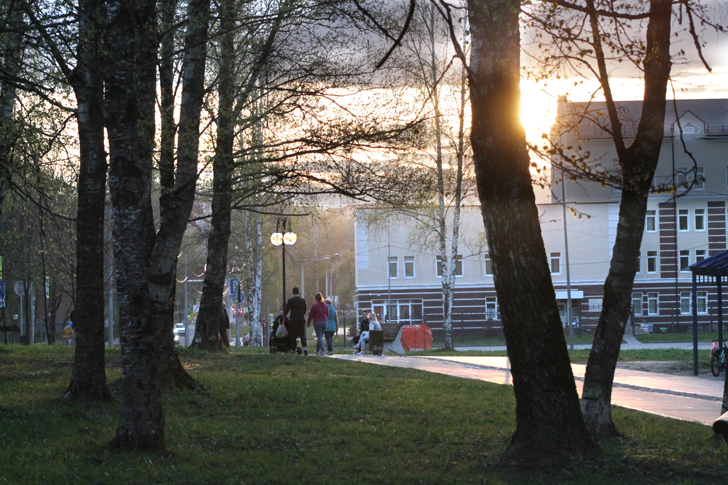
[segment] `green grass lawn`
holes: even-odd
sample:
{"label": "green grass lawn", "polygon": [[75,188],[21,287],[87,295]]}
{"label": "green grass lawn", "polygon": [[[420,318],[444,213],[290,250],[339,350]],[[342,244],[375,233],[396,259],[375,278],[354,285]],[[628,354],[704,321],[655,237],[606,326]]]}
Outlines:
{"label": "green grass lawn", "polygon": [[[684,342],[693,342],[693,336],[692,332],[681,332],[679,333],[657,333],[636,335],[635,338],[639,341],[643,343]],[[698,332],[698,341],[709,341],[718,340],[718,331],[713,332]],[[724,333],[724,339],[728,338],[728,327]]]}
{"label": "green grass lawn", "polygon": [[[474,334],[463,336],[457,329],[453,333],[453,343],[455,347],[480,346],[495,346],[506,345],[505,339],[502,335],[489,337],[483,336],[475,336]],[[591,344],[593,341],[593,334],[589,334],[585,333],[580,335],[577,333],[574,334],[574,344]],[[442,337],[433,338],[433,348],[440,347],[442,346],[443,341]],[[568,332],[565,336],[567,343],[569,342]]]}
{"label": "green grass lawn", "polygon": [[[576,484],[723,483],[728,473],[728,446],[705,426],[615,408],[615,420],[625,438],[602,444],[606,454],[600,461],[575,461],[564,468],[547,470],[505,468],[497,461],[515,428],[513,388],[417,371],[322,358],[236,350],[230,355],[209,355],[183,349],[182,360],[208,392],[169,391],[164,396],[168,453],[118,453],[105,450],[117,424],[120,395],[115,390],[113,403],[68,403],[60,399],[70,377],[73,348],[0,346],[0,484],[323,484],[477,484],[572,483]],[[107,352],[109,381],[118,380],[120,355],[118,349]]]}

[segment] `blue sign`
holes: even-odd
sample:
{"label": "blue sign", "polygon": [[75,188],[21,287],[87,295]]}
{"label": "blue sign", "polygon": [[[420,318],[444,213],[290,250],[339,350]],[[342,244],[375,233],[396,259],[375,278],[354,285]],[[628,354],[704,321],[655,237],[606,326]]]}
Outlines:
{"label": "blue sign", "polygon": [[230,288],[232,300],[233,303],[239,303],[241,302],[240,279],[234,278],[236,279],[230,279]]}
{"label": "blue sign", "polygon": [[1,279],[0,280],[0,299],[5,299],[5,281]]}

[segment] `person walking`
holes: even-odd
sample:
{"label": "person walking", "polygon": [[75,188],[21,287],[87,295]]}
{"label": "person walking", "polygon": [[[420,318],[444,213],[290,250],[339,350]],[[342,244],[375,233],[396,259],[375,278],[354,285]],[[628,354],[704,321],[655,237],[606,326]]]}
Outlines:
{"label": "person walking", "polygon": [[323,334],[326,327],[329,314],[328,306],[323,302],[323,296],[320,292],[315,294],[316,302],[311,307],[308,318],[307,327],[313,322],[317,340],[316,356],[326,356],[323,340]]}
{"label": "person walking", "polygon": [[290,353],[295,353],[297,345],[296,339],[300,337],[304,355],[308,355],[307,349],[306,326],[305,314],[307,310],[307,306],[304,298],[299,295],[300,291],[297,286],[292,289],[293,296],[289,298],[285,306],[283,314],[284,319],[290,313],[290,327],[289,331],[290,345]]}
{"label": "person walking", "polygon": [[327,350],[326,355],[333,355],[333,336],[338,330],[338,316],[331,299],[328,298],[324,301],[327,305],[329,312],[326,326],[324,334],[326,340]]}

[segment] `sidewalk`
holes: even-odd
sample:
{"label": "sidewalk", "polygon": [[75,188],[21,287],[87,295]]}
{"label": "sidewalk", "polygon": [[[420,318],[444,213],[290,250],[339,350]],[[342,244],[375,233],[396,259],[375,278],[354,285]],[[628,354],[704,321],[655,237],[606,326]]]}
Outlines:
{"label": "sidewalk", "polygon": [[[692,342],[676,342],[654,343],[640,343],[630,332],[625,332],[621,349],[624,350],[656,349],[686,349],[690,350],[694,347]],[[456,346],[454,350],[463,351],[471,350],[492,351],[506,351],[506,345],[497,345],[493,346]],[[699,341],[698,346],[699,350],[710,350],[712,342],[708,341]],[[573,349],[590,349],[592,344],[575,344]]]}
{"label": "sidewalk", "polygon": [[[622,369],[617,368],[615,375],[612,397],[612,403],[619,406],[668,417],[701,423],[710,426],[721,413],[724,377],[702,376],[679,376]],[[458,377],[481,380],[499,384],[512,384],[508,359],[504,357],[418,357],[338,355],[335,357],[345,360],[356,360],[376,364],[416,369]],[[581,364],[572,364],[578,392],[581,395],[586,366]]]}

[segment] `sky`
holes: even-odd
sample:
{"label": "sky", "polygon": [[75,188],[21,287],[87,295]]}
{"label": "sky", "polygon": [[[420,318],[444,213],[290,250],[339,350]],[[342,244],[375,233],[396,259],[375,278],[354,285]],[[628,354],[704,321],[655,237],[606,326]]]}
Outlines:
{"label": "sky", "polygon": [[[683,34],[671,47],[674,63],[671,71],[672,83],[668,87],[668,98],[672,100],[673,92],[676,99],[713,99],[728,98],[728,34],[721,34],[714,31],[704,31],[701,39],[706,43],[702,53],[713,71],[708,71],[699,59],[691,38]],[[556,112],[556,101],[560,95],[566,95],[570,101],[582,101],[590,99],[593,93],[598,91],[598,84],[594,81],[571,78],[537,83],[531,80],[522,80],[521,85],[522,95],[521,116],[529,140],[537,140],[543,132],[548,133]],[[642,100],[644,86],[636,68],[624,68],[630,63],[623,63],[618,66],[611,66],[612,72],[611,86],[616,100]],[[685,50],[685,55],[681,57],[676,54],[681,50]],[[674,30],[679,31],[681,26],[675,25]],[[602,96],[597,96],[596,100],[603,100]]]}

